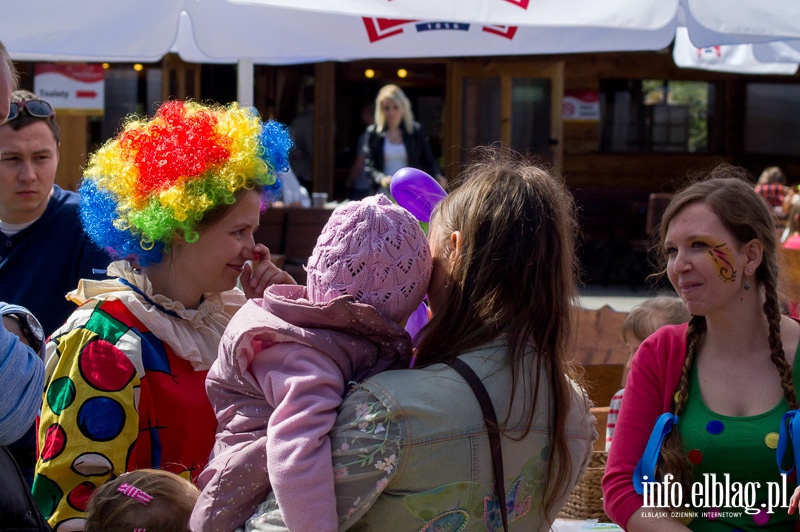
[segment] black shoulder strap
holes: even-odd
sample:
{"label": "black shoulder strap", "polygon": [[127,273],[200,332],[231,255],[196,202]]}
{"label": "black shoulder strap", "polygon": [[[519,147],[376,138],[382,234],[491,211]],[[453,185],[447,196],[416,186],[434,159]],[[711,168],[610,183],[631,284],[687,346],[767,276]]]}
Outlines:
{"label": "black shoulder strap", "polygon": [[457,358],[443,362],[460,374],[472,388],[482,410],[489,437],[492,456],[492,460],[495,477],[495,488],[498,496],[504,531],[508,532],[508,523],[504,481],[502,452],[499,427],[491,400],[482,382],[469,365]]}

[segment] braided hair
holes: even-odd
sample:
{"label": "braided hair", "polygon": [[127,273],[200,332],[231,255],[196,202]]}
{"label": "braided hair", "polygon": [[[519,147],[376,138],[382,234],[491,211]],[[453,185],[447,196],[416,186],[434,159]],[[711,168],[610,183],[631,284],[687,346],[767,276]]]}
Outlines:
{"label": "braided hair", "polygon": [[[778,266],[773,216],[767,204],[755,191],[745,170],[724,163],[712,170],[706,179],[691,184],[675,196],[664,213],[659,230],[662,273],[666,272],[667,257],[663,245],[670,222],[688,205],[703,204],[710,208],[740,245],[757,238],[764,247],[762,260],[755,272],[755,284],[762,288],[765,296],[763,310],[768,322],[770,358],[779,373],[783,393],[791,408],[796,409],[798,405],[792,378],[792,371],[785,357],[780,332],[781,317],[777,285]],[[703,337],[707,329],[705,316],[692,316],[687,331],[686,354],[678,389],[673,400],[673,414],[681,415],[689,396],[690,375]],[[662,474],[668,472],[687,489],[691,480],[691,466],[684,451],[678,430],[673,430],[664,441],[661,453],[660,470]]]}

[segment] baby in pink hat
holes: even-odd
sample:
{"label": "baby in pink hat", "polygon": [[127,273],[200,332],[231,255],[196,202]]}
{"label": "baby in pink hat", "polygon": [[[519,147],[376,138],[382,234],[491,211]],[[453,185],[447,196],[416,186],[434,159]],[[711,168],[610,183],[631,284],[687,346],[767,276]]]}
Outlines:
{"label": "baby in pink hat", "polygon": [[222,339],[218,359],[209,372],[205,386],[219,422],[213,456],[197,481],[203,489],[190,521],[192,531],[229,531],[242,526],[273,488],[286,525],[291,530],[336,531],[338,525],[329,434],[348,385],[388,369],[409,367],[412,340],[402,326],[426,295],[433,264],[426,238],[414,216],[382,195],[344,204],[335,210],[321,233],[307,267],[307,286],[271,285],[262,298],[248,301],[231,320]]}

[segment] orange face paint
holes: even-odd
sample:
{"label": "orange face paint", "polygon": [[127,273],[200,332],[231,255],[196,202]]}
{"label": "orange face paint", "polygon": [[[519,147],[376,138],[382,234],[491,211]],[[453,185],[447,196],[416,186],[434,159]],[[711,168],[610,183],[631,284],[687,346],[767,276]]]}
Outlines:
{"label": "orange face paint", "polygon": [[734,267],[730,249],[726,243],[711,246],[708,252],[718,271],[721,279],[725,282],[735,282],[737,273]]}

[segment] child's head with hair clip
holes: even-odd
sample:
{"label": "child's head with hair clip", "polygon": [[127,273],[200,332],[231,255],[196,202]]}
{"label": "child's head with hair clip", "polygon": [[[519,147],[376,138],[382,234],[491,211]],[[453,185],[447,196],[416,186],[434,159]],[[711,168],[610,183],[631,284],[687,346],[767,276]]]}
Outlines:
{"label": "child's head with hair clip", "polygon": [[149,469],[139,469],[122,475],[98,487],[91,496],[86,513],[85,532],[96,532],[113,530],[129,532],[187,532],[189,519],[199,494],[198,489],[189,481],[173,473],[161,470]]}

